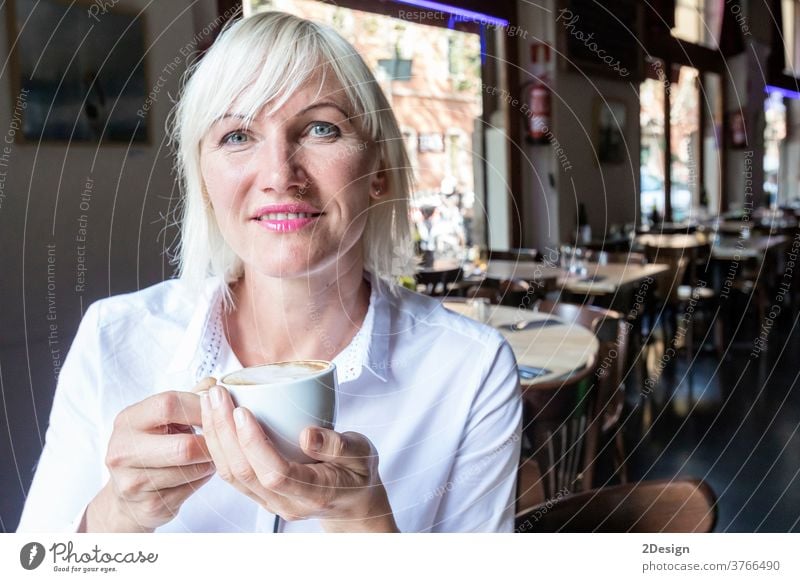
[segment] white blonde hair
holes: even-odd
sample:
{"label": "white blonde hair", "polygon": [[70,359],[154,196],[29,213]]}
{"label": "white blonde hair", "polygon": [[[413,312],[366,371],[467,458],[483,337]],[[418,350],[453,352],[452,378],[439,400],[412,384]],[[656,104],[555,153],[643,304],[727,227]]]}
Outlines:
{"label": "white blonde hair", "polygon": [[[351,113],[365,136],[378,146],[386,186],[383,197],[369,209],[362,242],[366,270],[388,283],[391,290],[396,290],[398,276],[411,275],[413,271],[413,249],[408,211],[412,185],[412,172],[397,121],[378,83],[356,50],[332,28],[282,12],[264,12],[238,20],[226,26],[205,56],[187,70],[181,96],[171,115],[171,137],[177,148],[176,167],[182,187],[181,231],[176,254],[180,278],[198,288],[208,276],[223,277],[226,282],[236,281],[243,274],[243,263],[224,239],[205,190],[200,168],[200,142],[215,121],[237,102],[237,113],[244,113],[248,122],[269,104],[269,112],[278,109],[317,73],[331,71],[342,86],[351,106]],[[233,303],[226,284],[225,302],[229,308]]]}

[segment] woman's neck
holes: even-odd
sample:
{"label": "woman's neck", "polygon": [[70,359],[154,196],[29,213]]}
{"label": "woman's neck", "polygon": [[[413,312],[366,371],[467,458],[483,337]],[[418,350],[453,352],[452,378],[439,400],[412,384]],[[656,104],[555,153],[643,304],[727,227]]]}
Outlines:
{"label": "woman's neck", "polygon": [[242,278],[232,285],[236,308],[224,317],[225,331],[232,349],[243,366],[250,366],[270,362],[303,359],[331,360],[347,346],[361,327],[369,306],[370,286],[363,276],[363,267],[360,262],[346,272],[338,271],[335,277],[324,274],[292,279],[266,277],[246,270]]}

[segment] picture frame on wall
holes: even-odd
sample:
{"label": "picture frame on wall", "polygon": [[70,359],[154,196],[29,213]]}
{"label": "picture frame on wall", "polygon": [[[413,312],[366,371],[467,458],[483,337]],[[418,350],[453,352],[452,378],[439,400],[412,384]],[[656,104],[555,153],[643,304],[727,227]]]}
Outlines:
{"label": "picture frame on wall", "polygon": [[9,44],[12,62],[12,101],[23,101],[21,128],[15,136],[16,141],[29,142],[47,141],[145,143],[149,141],[146,117],[139,113],[149,91],[145,73],[145,16],[134,11],[128,11],[110,3],[103,3],[103,10],[91,10],[95,4],[57,0],[14,0],[9,3],[8,18]]}
{"label": "picture frame on wall", "polygon": [[595,100],[594,113],[595,143],[597,158],[600,163],[616,164],[625,162],[626,156],[625,136],[627,129],[627,106],[623,101],[598,99]]}

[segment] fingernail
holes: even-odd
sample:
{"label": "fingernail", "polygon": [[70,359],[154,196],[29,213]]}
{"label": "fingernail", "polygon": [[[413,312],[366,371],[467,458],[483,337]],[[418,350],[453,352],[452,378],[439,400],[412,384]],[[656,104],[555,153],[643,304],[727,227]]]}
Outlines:
{"label": "fingernail", "polygon": [[318,452],[321,450],[323,443],[323,438],[322,434],[318,431],[314,430],[308,430],[308,440],[307,445],[309,450],[314,452]]}
{"label": "fingernail", "polygon": [[200,399],[201,411],[205,413],[208,409],[208,392],[209,391],[205,390],[198,393]]}
{"label": "fingernail", "polygon": [[245,421],[245,417],[244,412],[240,407],[236,407],[233,412],[234,421],[237,428],[243,428]]}
{"label": "fingernail", "polygon": [[222,399],[222,395],[221,390],[218,386],[215,386],[210,389],[210,393],[211,405],[214,409],[218,408],[221,403]]}

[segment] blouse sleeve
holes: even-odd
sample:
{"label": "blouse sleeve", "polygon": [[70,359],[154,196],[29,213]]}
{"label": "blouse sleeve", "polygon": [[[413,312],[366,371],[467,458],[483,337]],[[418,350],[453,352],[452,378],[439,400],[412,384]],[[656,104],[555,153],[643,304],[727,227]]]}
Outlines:
{"label": "blouse sleeve", "polygon": [[80,523],[86,506],[102,486],[102,471],[106,444],[99,442],[98,396],[102,353],[99,332],[99,305],[95,302],[85,313],[59,375],[44,446],[31,487],[28,493],[18,528],[18,532],[74,532]]}
{"label": "blouse sleeve", "polygon": [[468,421],[454,463],[449,481],[445,486],[432,531],[460,532],[513,532],[517,473],[520,454],[522,407],[516,360],[508,343],[500,337],[498,349],[493,353],[489,350],[487,370],[475,395]]}

